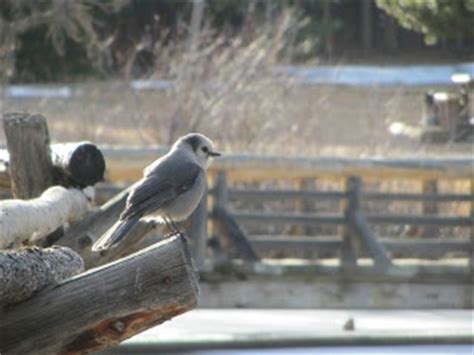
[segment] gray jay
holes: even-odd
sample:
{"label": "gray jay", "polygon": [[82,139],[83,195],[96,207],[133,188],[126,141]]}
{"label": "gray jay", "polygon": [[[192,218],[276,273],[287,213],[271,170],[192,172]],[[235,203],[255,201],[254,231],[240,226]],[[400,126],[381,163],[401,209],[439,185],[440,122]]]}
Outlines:
{"label": "gray jay", "polygon": [[92,251],[106,250],[116,246],[129,232],[141,218],[146,217],[168,225],[176,229],[174,222],[185,220],[194,210],[199,203],[204,193],[206,182],[206,172],[212,157],[221,156],[214,149],[212,141],[200,133],[191,133],[179,138],[174,144],[168,153],[145,168],[143,178],[137,183],[128,196],[125,207],[117,222],[96,241],[92,247]]}

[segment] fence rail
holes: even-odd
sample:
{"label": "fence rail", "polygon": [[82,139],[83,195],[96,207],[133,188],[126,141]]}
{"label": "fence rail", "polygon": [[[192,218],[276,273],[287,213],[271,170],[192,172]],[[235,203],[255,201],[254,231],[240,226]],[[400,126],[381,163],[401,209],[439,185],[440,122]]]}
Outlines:
{"label": "fence rail", "polygon": [[[245,182],[287,179],[322,178],[341,180],[353,176],[359,176],[365,181],[383,179],[403,179],[434,180],[440,179],[451,180],[472,180],[474,161],[472,157],[430,158],[357,158],[325,157],[299,157],[242,155],[227,155],[220,158],[210,167],[209,173],[214,177],[220,171],[225,171],[230,182]],[[135,180],[141,177],[143,168],[168,150],[163,147],[126,147],[102,146],[101,149],[106,159],[109,172],[109,177],[112,181],[127,180]]]}

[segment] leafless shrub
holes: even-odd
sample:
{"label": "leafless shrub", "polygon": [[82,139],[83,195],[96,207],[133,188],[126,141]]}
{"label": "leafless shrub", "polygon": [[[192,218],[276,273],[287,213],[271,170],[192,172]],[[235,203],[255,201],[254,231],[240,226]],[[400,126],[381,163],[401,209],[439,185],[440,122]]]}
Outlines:
{"label": "leafless shrub", "polygon": [[293,83],[289,80],[279,81],[275,69],[279,56],[287,45],[288,33],[295,25],[295,18],[291,12],[287,11],[276,21],[258,32],[249,28],[244,29],[240,35],[232,38],[216,34],[206,27],[195,37],[196,43],[191,47],[187,39],[167,44],[159,43],[155,45],[156,70],[151,78],[166,79],[171,83],[165,94],[169,103],[165,110],[158,107],[159,117],[152,115],[150,125],[154,125],[157,140],[164,143],[171,143],[177,136],[190,131],[201,131],[221,140],[239,142],[245,147],[270,136],[274,129],[285,122],[281,97],[291,89]]}

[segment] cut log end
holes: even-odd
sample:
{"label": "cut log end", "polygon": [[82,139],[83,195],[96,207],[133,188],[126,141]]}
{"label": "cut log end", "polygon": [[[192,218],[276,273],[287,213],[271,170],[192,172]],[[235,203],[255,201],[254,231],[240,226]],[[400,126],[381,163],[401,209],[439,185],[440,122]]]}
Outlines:
{"label": "cut log end", "polygon": [[71,249],[66,247],[56,247],[44,249],[32,247],[16,250],[0,252],[0,305],[7,305],[14,304],[29,298],[37,292],[51,285],[54,285],[83,271],[84,267],[83,261],[79,255]]}
{"label": "cut log end", "polygon": [[53,157],[53,164],[56,170],[57,178],[67,179],[66,183],[75,187],[83,188],[88,186],[92,186],[98,182],[103,181],[106,166],[104,157],[102,153],[95,144],[88,142],[60,144],[52,145]]}

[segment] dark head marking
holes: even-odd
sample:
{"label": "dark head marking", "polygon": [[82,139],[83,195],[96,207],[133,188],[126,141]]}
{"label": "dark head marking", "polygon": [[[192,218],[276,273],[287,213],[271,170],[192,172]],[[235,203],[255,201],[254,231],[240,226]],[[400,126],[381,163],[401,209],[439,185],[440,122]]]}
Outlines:
{"label": "dark head marking", "polygon": [[184,139],[185,142],[189,144],[192,148],[194,152],[197,152],[201,140],[199,136],[194,134],[190,134],[185,138]]}

